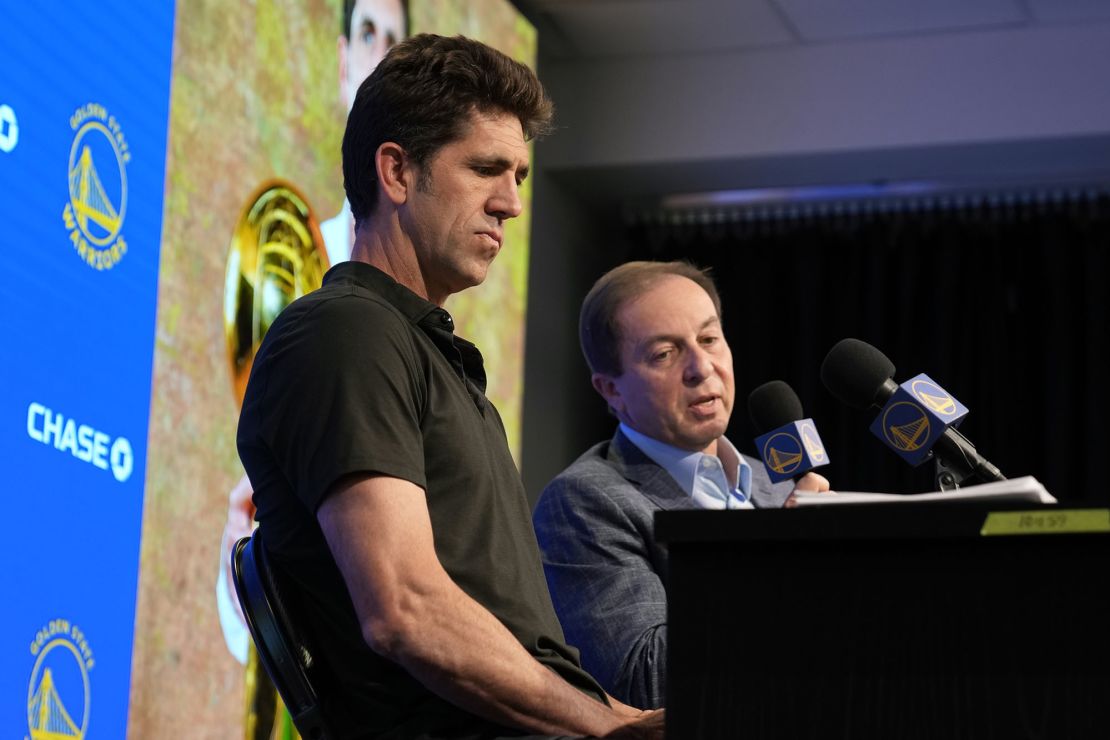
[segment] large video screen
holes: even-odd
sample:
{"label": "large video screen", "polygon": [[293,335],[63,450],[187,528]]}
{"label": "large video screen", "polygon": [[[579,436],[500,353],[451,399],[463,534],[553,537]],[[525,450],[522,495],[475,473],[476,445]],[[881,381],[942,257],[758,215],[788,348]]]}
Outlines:
{"label": "large video screen", "polygon": [[[0,615],[0,727],[6,735],[31,738],[257,737],[252,699],[256,668],[223,571],[228,534],[249,528],[249,490],[234,447],[239,404],[251,360],[269,320],[288,302],[317,286],[326,267],[347,257],[353,232],[340,172],[340,143],[350,97],[387,47],[410,32],[463,33],[534,65],[535,29],[505,0],[291,0],[156,2],[103,1],[95,3],[18,3],[0,12],[0,239],[5,267],[0,296],[0,449],[7,505],[0,592],[8,600]],[[460,335],[477,343],[488,360],[490,397],[503,413],[512,451],[519,457],[529,220],[526,212],[506,227],[506,245],[481,289],[460,294],[448,303]]]}

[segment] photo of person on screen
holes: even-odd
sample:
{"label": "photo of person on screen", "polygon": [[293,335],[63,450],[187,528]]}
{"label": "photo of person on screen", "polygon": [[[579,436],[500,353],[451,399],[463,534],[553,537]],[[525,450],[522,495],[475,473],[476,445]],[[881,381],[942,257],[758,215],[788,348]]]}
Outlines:
{"label": "photo of person on screen", "polygon": [[[409,26],[407,0],[344,0],[344,34],[339,35],[337,42],[339,93],[345,110],[349,114],[357,90],[362,81],[373,71],[389,49],[408,35]],[[331,266],[348,259],[354,231],[354,223],[348,203],[345,198],[341,211],[333,217],[320,224]]]}

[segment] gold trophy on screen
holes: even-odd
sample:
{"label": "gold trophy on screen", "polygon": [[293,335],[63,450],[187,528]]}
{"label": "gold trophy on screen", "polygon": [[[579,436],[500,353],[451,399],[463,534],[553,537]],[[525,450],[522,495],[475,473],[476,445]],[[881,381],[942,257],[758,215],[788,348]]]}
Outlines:
{"label": "gold trophy on screen", "polygon": [[[328,258],[316,216],[305,198],[290,184],[277,179],[262,185],[248,200],[236,224],[228,252],[224,299],[224,325],[235,397],[240,409],[255,355],[266,332],[281,311],[295,299],[319,287],[328,265]],[[245,739],[250,740],[287,740],[299,738],[289,714],[259,660],[252,642],[248,647],[245,683]]]}
{"label": "gold trophy on screen", "polygon": [[249,200],[236,225],[229,250],[226,276],[224,321],[236,400],[241,404],[255,354],[266,332],[279,313],[295,299],[319,287],[329,263],[317,219],[304,197],[290,183],[274,180],[264,184]]}

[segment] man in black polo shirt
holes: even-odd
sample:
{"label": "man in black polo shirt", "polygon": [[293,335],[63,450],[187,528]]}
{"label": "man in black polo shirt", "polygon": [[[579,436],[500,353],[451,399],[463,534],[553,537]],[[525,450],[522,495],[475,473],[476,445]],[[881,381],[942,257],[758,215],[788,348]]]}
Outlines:
{"label": "man in black polo shirt", "polygon": [[257,516],[273,561],[297,584],[322,660],[333,679],[324,692],[324,714],[341,737],[490,738],[569,734],[605,737],[662,737],[662,713],[643,713],[612,700],[579,665],[577,651],[566,646],[545,585],[527,503],[497,412],[484,396],[485,375],[478,349],[454,335],[451,317],[442,307],[448,295],[479,284],[502,245],[503,223],[521,213],[518,189],[528,171],[528,139],[549,127],[552,106],[529,69],[476,41],[421,35],[396,46],[358,90],[342,145],[345,183],[357,229],[351,262],[330,269],[322,288],[289,306],[269,330],[255,360],[240,419],[237,447],[256,493]]}

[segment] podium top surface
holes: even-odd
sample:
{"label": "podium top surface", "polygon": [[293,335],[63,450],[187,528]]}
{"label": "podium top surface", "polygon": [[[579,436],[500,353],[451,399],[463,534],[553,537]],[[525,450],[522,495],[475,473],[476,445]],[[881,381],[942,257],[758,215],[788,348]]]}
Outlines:
{"label": "podium top surface", "polygon": [[723,511],[695,510],[657,511],[655,517],[655,539],[672,545],[678,543],[707,543],[737,541],[859,540],[920,538],[927,539],[960,539],[993,536],[1085,535],[1110,533],[1110,510],[1103,507],[1069,507],[974,501],[955,503],[916,503],[815,506],[786,509]]}

